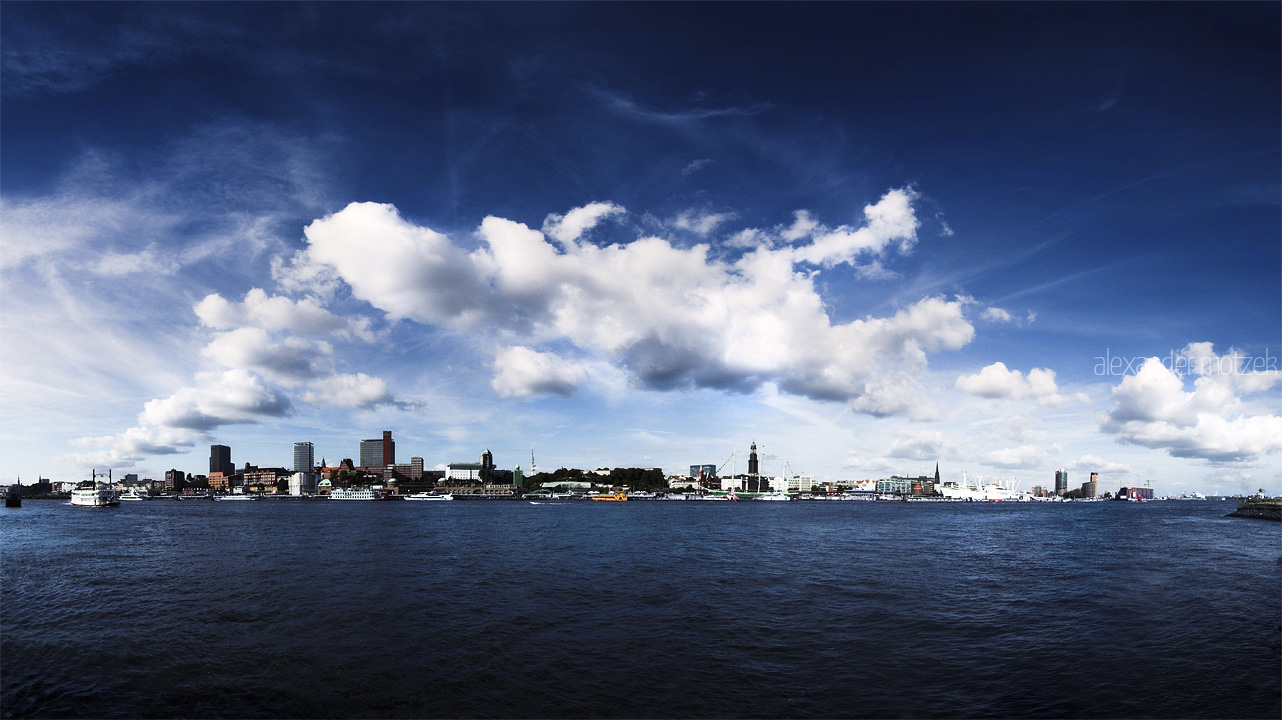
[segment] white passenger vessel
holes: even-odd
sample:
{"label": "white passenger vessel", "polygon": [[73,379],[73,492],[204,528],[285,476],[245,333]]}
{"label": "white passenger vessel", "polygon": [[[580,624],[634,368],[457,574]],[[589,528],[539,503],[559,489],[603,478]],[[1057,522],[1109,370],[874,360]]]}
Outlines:
{"label": "white passenger vessel", "polygon": [[112,507],[119,506],[120,502],[119,494],[110,487],[110,469],[108,475],[108,483],[99,483],[96,479],[96,471],[93,471],[92,480],[81,482],[76,488],[72,490],[70,504],[74,506],[89,507]]}
{"label": "white passenger vessel", "polygon": [[404,499],[414,501],[451,501],[454,499],[452,494],[435,494],[428,492],[421,492],[405,496]]}
{"label": "white passenger vessel", "polygon": [[354,500],[369,501],[382,499],[381,495],[373,490],[368,488],[333,488],[328,496],[332,500]]}

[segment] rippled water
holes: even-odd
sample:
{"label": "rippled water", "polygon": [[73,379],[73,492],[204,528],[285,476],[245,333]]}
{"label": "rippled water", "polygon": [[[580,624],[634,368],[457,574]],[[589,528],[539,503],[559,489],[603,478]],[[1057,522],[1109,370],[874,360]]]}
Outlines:
{"label": "rippled water", "polygon": [[1281,714],[1282,524],[1224,517],[1232,503],[1200,502],[1057,504],[745,503],[213,503],[156,501],[98,510],[30,500],[21,508],[0,510],[3,594],[0,606],[0,713],[7,717],[1276,717]]}

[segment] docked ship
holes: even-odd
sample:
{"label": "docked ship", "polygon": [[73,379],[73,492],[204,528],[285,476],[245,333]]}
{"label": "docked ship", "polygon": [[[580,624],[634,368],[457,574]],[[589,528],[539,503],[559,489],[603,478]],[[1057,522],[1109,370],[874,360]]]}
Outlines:
{"label": "docked ship", "polygon": [[370,501],[383,499],[381,495],[373,490],[368,488],[334,488],[329,495],[330,500],[349,500]]}
{"label": "docked ship", "polygon": [[241,494],[233,494],[229,495],[221,495],[214,498],[215,501],[254,501],[259,499],[258,496]]}
{"label": "docked ship", "polygon": [[434,494],[426,491],[405,496],[404,499],[414,501],[451,501],[454,499],[452,494]]}
{"label": "docked ship", "polygon": [[152,498],[148,495],[141,492],[136,488],[131,488],[122,494],[121,494],[119,499],[123,501],[147,501]]}
{"label": "docked ship", "polygon": [[105,484],[96,481],[96,470],[92,475],[93,479],[79,483],[77,487],[72,490],[70,504],[74,506],[89,507],[112,507],[119,506],[120,502],[119,495],[110,486],[110,469],[108,473],[109,482]]}
{"label": "docked ship", "polygon": [[621,501],[628,501],[628,494],[621,492],[616,492],[616,493],[597,495],[592,496],[590,500],[597,501],[604,501],[608,502]]}
{"label": "docked ship", "polygon": [[781,501],[786,502],[793,501],[798,499],[785,492],[778,490],[762,493],[752,498],[753,500],[762,501]]}
{"label": "docked ship", "polygon": [[984,481],[980,479],[971,479],[963,472],[963,481],[959,483],[952,481],[943,482],[938,489],[945,499],[959,501],[1004,502],[1021,501],[1032,501],[1032,496],[1016,489],[1013,481],[1002,483],[995,481]]}

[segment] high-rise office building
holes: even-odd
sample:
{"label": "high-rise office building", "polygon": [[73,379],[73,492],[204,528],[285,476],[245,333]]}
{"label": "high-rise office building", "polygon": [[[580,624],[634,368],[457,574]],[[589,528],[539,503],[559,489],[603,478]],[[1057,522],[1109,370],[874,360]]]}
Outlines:
{"label": "high-rise office building", "polygon": [[211,474],[217,472],[226,475],[234,474],[235,470],[231,460],[231,450],[229,446],[221,445],[211,445],[209,471]]}
{"label": "high-rise office building", "polygon": [[1082,490],[1083,496],[1089,498],[1095,498],[1098,494],[1098,473],[1093,471],[1090,475],[1090,480],[1082,486]]}
{"label": "high-rise office building", "polygon": [[380,468],[384,466],[383,457],[383,444],[381,439],[367,439],[360,442],[359,455],[359,467],[366,468]]}
{"label": "high-rise office building", "polygon": [[314,445],[310,442],[295,442],[293,448],[293,472],[300,472],[309,473],[313,471],[315,465],[314,460]]}
{"label": "high-rise office building", "polygon": [[690,477],[693,479],[710,479],[716,475],[717,470],[717,466],[712,464],[704,464],[700,465],[690,465]]}
{"label": "high-rise office building", "polygon": [[1068,473],[1063,467],[1055,473],[1055,495],[1062,496],[1067,493],[1068,485]]}
{"label": "high-rise office building", "polygon": [[391,431],[383,431],[381,438],[362,440],[360,444],[360,467],[373,469],[375,468],[384,469],[388,466],[395,464],[395,444],[393,440]]}

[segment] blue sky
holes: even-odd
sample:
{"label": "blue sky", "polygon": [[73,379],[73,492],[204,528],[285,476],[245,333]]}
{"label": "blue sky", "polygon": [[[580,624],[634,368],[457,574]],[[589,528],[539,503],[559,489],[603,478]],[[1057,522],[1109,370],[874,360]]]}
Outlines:
{"label": "blue sky", "polygon": [[166,468],[206,471],[209,443],[230,444],[237,464],[288,465],[293,441],[314,441],[318,458],[356,457],[358,441],[392,429],[401,454],[439,465],[493,452],[499,466],[580,467],[718,465],[757,440],[766,472],[860,479],[934,470],[1049,484],[1056,468],[1099,473],[1105,490],[1144,480],[1164,492],[1282,490],[1280,159],[1280,12],[1277,3],[345,4],[5,3],[1,9],[0,285],[0,451],[5,479],[82,478],[93,468],[160,476]]}

